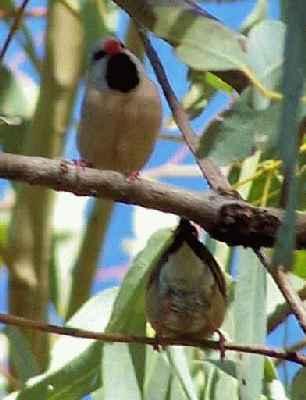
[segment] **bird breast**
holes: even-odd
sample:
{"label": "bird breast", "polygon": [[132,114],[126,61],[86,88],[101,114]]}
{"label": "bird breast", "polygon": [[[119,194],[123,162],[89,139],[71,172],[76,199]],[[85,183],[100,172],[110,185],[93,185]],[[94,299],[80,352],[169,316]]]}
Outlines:
{"label": "bird breast", "polygon": [[110,89],[98,90],[93,86],[89,86],[85,95],[82,107],[82,116],[80,124],[78,141],[81,157],[93,164],[96,168],[114,170],[127,174],[141,169],[152,153],[156,138],[159,132],[161,123],[161,107],[160,98],[156,86],[143,74],[139,84],[136,88],[127,93],[123,93]]}

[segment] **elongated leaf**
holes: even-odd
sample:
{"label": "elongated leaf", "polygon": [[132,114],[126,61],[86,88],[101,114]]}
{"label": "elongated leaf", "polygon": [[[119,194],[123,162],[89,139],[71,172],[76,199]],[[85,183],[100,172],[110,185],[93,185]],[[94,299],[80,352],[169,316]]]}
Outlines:
{"label": "elongated leaf", "polygon": [[299,277],[303,279],[306,279],[306,272],[305,268],[306,262],[306,251],[304,250],[300,250],[302,251],[296,251],[295,254],[295,258],[292,272]]}
{"label": "elongated leaf", "polygon": [[[284,58],[283,51],[284,53],[285,31],[286,33],[285,25],[279,21],[264,20],[253,28],[249,33],[246,45],[248,60],[252,70],[256,74],[256,78],[260,81],[265,88],[269,90],[278,89],[280,82],[282,69]],[[265,97],[256,90],[254,90],[254,95],[252,103],[253,108],[258,110],[267,108],[270,104],[270,100],[266,97]]]}
{"label": "elongated leaf", "polygon": [[[250,250],[239,248],[238,272],[235,295],[235,309],[236,324],[235,341],[242,344],[257,344],[264,343],[266,334],[266,275],[255,254]],[[237,364],[237,377],[240,382],[240,395],[241,400],[258,399],[262,391],[262,385],[264,373],[264,358],[260,356],[240,354]]]}
{"label": "elongated leaf", "polygon": [[175,47],[178,55],[184,62],[195,69],[206,70],[239,70],[244,69],[247,64],[247,59],[239,40],[242,36],[228,29],[214,17],[204,10],[197,6],[196,2],[192,2],[183,0],[166,0],[162,2],[155,2],[144,0],[117,0],[116,3],[123,7],[128,13],[134,17],[147,28],[159,36],[166,40]]}
{"label": "elongated leaf", "polygon": [[[144,312],[144,292],[147,275],[151,268],[159,257],[161,252],[171,237],[172,231],[168,229],[162,230],[153,235],[142,252],[136,257],[130,270],[124,280],[118,296],[115,303],[110,323],[107,329],[110,332],[120,332],[130,334],[146,335],[146,322]],[[143,390],[145,369],[145,346],[134,345],[126,345],[125,352],[130,351],[130,358],[126,356],[125,360],[126,364],[126,368],[130,368],[136,375],[140,392]],[[116,352],[117,356],[116,361],[110,349],[106,354],[107,358],[103,359],[103,371],[107,371],[108,359],[119,363],[121,359],[120,352]],[[109,396],[113,398],[119,388],[115,388],[111,386],[107,386]],[[122,384],[124,389],[125,382],[119,379],[117,385]],[[114,379],[116,379],[116,371],[114,372]],[[115,394],[110,394],[113,388]],[[130,360],[130,366],[127,365]]]}
{"label": "elongated leaf", "polygon": [[177,346],[173,346],[167,350],[167,353],[170,365],[174,368],[175,374],[180,383],[183,390],[188,400],[197,400],[197,396],[196,391],[190,372],[187,359],[184,348]]}
{"label": "elongated leaf", "polygon": [[103,350],[102,373],[103,382],[104,382],[103,388],[104,398],[110,400],[124,399],[129,400],[142,400],[141,389],[138,384],[138,383],[132,356],[129,350],[129,346],[123,343],[118,344],[105,344]]}
{"label": "elongated leaf", "polygon": [[[277,124],[280,117],[281,107],[279,103],[271,105],[269,101],[256,91],[247,89],[227,112],[223,113],[223,118],[212,123],[201,138],[199,156],[205,156],[213,159],[220,165],[226,165],[234,161],[243,159],[250,156],[257,150],[265,152],[271,157],[275,156],[278,149],[278,139]],[[283,63],[283,52],[285,32],[285,27],[281,22],[273,21],[263,21],[251,30],[246,44],[248,60],[253,72],[267,89],[275,89],[280,84],[281,70]],[[299,112],[299,119],[303,118],[305,110]]]}
{"label": "elongated leaf", "polygon": [[[51,361],[49,369],[43,374],[30,379],[26,384],[24,389],[18,393],[16,398],[24,400],[43,399],[77,399],[86,394],[93,391],[99,387],[100,383],[99,366],[100,366],[102,343],[86,339],[80,339],[69,337],[60,337],[55,344],[51,353]],[[104,330],[110,317],[114,300],[117,293],[117,289],[111,289],[105,291],[89,300],[73,317],[67,325],[80,328],[100,331]]]}
{"label": "elongated leaf", "polygon": [[284,165],[285,181],[286,212],[277,238],[273,260],[273,265],[281,265],[289,269],[292,265],[295,242],[295,221],[296,217],[295,213],[298,190],[295,172],[297,162],[299,137],[298,120],[298,114],[306,70],[306,55],[305,51],[306,33],[305,27],[306,23],[305,3],[301,0],[297,0],[293,5],[292,1],[288,3],[288,28],[286,36],[285,57],[283,84],[284,98],[279,130],[279,141],[281,157]]}
{"label": "elongated leaf", "polygon": [[39,372],[38,364],[36,359],[30,348],[29,344],[26,338],[20,331],[18,328],[7,326],[5,329],[10,345],[10,353],[12,361],[18,377],[22,382],[26,382],[26,380],[33,376],[38,374]]}
{"label": "elongated leaf", "polygon": [[227,165],[234,161],[241,160],[252,155],[256,150],[265,151],[269,151],[269,154],[276,151],[277,135],[276,123],[280,114],[280,105],[277,103],[265,110],[259,111],[254,110],[249,104],[251,94],[249,90],[241,96],[236,102],[232,109],[224,113],[222,121],[217,121],[213,122],[201,138],[200,147],[198,153],[200,157],[208,157],[214,160],[220,165]]}
{"label": "elongated leaf", "polygon": [[[223,362],[213,362],[216,364],[214,365],[210,362],[204,361],[203,365],[203,369],[205,374],[206,383],[200,400],[208,400],[212,399],[216,400],[220,400],[224,399],[224,393],[226,393],[226,397],[232,400],[239,400],[238,381],[233,375],[235,375],[235,371],[230,374],[224,371],[224,367]],[[232,365],[234,370],[233,362],[226,362],[225,360],[225,364]]]}
{"label": "elongated leaf", "polygon": [[257,1],[253,9],[241,26],[241,31],[245,33],[249,31],[252,27],[261,21],[265,18],[267,14],[268,4],[267,0],[257,0]]}
{"label": "elongated leaf", "polygon": [[239,42],[239,35],[231,31],[218,22],[182,8],[176,7],[154,7],[154,13],[156,17],[156,21],[153,28],[155,33],[168,41],[175,46],[178,56],[187,64],[193,68],[199,70],[243,70],[247,64],[247,58]]}
{"label": "elongated leaf", "polygon": [[292,392],[292,400],[304,400],[305,398],[305,392],[306,372],[306,368],[304,367],[305,368],[301,368],[295,376],[292,383],[291,394]]}
{"label": "elongated leaf", "polygon": [[[34,111],[38,94],[38,87],[31,80],[18,76],[2,65],[0,68],[0,113],[1,117],[0,130],[0,145],[2,145],[4,151],[8,152],[21,153],[22,147],[29,124],[29,121]],[[9,123],[3,123],[3,119]]]}
{"label": "elongated leaf", "polygon": [[146,348],[146,375],[144,389],[144,398],[147,400],[166,400],[170,385],[171,379],[171,371],[169,367],[169,363],[165,352],[159,353],[150,348]]}
{"label": "elongated leaf", "polygon": [[38,93],[38,87],[33,81],[17,75],[9,70],[5,66],[1,65],[0,70],[0,90],[1,94],[0,103],[0,113],[8,116],[9,117],[19,117],[27,119],[31,117],[34,111]]}
{"label": "elongated leaf", "polygon": [[[130,318],[138,311],[134,308],[140,301],[144,301],[143,292],[147,275],[150,269],[158,259],[162,251],[172,236],[172,230],[168,229],[164,229],[151,237],[144,250],[139,253],[124,280],[118,296],[115,302],[111,320],[108,326],[108,330],[111,331],[115,329],[121,331],[125,331],[129,325]],[[143,318],[143,306],[141,314]]]}

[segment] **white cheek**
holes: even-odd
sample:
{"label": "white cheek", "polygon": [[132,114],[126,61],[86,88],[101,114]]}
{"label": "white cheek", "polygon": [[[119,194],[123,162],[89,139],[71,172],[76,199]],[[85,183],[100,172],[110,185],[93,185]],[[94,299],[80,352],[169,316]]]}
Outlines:
{"label": "white cheek", "polygon": [[107,89],[107,86],[105,78],[106,70],[106,66],[107,60],[105,57],[102,59],[92,63],[89,68],[88,71],[87,79],[88,85],[93,86],[98,90],[102,90]]}

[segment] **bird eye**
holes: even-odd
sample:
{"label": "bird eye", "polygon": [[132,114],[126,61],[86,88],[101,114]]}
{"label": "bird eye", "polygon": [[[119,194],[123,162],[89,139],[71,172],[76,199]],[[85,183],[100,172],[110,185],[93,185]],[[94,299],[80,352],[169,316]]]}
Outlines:
{"label": "bird eye", "polygon": [[106,54],[106,52],[105,51],[100,49],[100,50],[95,51],[93,54],[92,59],[93,61],[97,61],[103,58]]}

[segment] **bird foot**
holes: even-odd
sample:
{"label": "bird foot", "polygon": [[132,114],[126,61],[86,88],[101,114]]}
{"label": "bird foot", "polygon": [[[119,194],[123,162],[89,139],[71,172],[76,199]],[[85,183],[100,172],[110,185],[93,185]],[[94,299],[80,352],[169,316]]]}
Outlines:
{"label": "bird foot", "polygon": [[84,167],[89,167],[89,168],[93,167],[93,164],[90,162],[84,159],[77,159],[79,160],[74,159],[73,161],[72,159],[73,164],[78,168],[81,168],[83,170],[86,168]]}
{"label": "bird foot", "polygon": [[218,329],[216,331],[217,335],[218,333],[219,338],[219,342],[220,360],[223,361],[224,361],[225,357],[225,351],[226,351],[225,347],[226,339],[223,333]]}
{"label": "bird foot", "polygon": [[134,171],[130,173],[127,178],[128,183],[132,183],[139,179],[140,173],[139,171]]}
{"label": "bird foot", "polygon": [[155,335],[154,339],[154,343],[152,345],[154,351],[161,352],[161,351],[166,349],[166,344],[165,346],[162,342],[162,337],[157,335]]}

